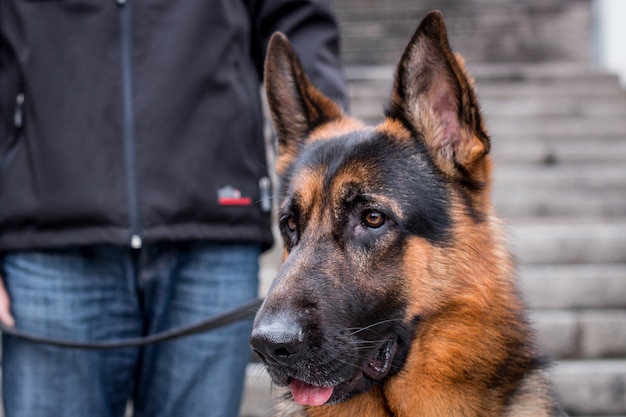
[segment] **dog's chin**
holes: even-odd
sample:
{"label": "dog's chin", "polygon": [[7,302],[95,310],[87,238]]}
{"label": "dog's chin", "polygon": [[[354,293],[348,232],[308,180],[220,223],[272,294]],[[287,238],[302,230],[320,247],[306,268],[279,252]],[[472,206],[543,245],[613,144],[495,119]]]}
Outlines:
{"label": "dog's chin", "polygon": [[[369,390],[375,385],[382,383],[390,373],[399,347],[394,339],[382,344],[359,371],[346,378],[332,379],[328,376],[321,378],[313,371],[306,374],[299,373],[293,377],[283,374],[278,369],[267,368],[276,385],[289,385],[293,399],[298,404],[313,406],[337,404]],[[314,364],[307,368],[312,369],[316,368]]]}

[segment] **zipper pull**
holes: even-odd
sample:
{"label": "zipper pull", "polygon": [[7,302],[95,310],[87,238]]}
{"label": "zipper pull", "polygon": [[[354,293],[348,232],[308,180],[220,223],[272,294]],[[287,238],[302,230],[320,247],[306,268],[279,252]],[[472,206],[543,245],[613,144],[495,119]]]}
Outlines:
{"label": "zipper pull", "polygon": [[24,124],[24,93],[18,93],[16,97],[16,105],[14,115],[14,126],[16,130],[20,130]]}
{"label": "zipper pull", "polygon": [[134,249],[140,249],[142,246],[142,240],[140,236],[135,234],[131,236],[131,248]]}
{"label": "zipper pull", "polygon": [[271,211],[272,206],[271,201],[271,183],[269,178],[265,176],[260,179],[259,181],[261,210],[266,213]]}

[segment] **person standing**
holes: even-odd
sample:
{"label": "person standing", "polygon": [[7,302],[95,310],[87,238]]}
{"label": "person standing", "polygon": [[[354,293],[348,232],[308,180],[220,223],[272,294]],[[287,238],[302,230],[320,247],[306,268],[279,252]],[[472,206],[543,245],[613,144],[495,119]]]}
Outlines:
{"label": "person standing", "polygon": [[[0,313],[0,322],[44,336],[84,341],[100,341],[139,337],[199,321],[258,297],[258,256],[272,245],[270,222],[271,195],[264,141],[260,88],[266,44],[274,31],[286,33],[300,55],[305,68],[323,92],[345,104],[347,95],[339,63],[339,33],[329,0],[188,0],[175,2],[162,0],[0,0]],[[233,417],[237,416],[249,352],[250,319],[204,334],[141,348],[90,351],[43,346],[3,334],[3,398],[6,417],[112,417],[123,416],[128,402],[132,400],[134,417],[197,416]]]}

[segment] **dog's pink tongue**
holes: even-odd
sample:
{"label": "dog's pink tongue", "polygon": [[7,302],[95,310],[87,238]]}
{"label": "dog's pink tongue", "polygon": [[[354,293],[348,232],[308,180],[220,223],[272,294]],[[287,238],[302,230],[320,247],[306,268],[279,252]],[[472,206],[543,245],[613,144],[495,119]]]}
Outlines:
{"label": "dog's pink tongue", "polygon": [[290,386],[293,397],[296,403],[304,405],[318,406],[327,402],[333,394],[333,387],[317,387],[298,380],[292,380]]}

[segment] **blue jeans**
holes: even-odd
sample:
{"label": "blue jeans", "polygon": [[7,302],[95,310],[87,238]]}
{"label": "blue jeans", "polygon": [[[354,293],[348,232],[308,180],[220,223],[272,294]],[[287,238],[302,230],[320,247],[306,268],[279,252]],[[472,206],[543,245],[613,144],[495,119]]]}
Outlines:
{"label": "blue jeans", "polygon": [[[196,322],[257,297],[259,244],[223,244],[203,242],[148,244],[139,250],[108,246],[81,247],[50,251],[8,253],[2,258],[1,270],[11,301],[17,328],[49,337],[98,341],[137,337]],[[250,356],[248,341],[251,328],[251,319],[205,333],[142,348],[127,348],[104,351],[69,349],[40,345],[3,335],[3,397],[6,417],[122,417],[129,399],[133,403],[134,417],[195,416],[235,417],[238,413],[246,366]]]}

